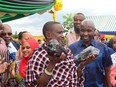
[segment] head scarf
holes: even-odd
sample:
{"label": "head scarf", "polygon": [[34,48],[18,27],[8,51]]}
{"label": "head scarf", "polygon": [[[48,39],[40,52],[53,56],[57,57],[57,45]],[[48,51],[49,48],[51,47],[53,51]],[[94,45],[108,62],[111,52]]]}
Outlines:
{"label": "head scarf", "polygon": [[28,63],[28,62],[32,53],[35,49],[36,48],[38,47],[38,44],[36,40],[32,39],[29,39],[25,41],[28,42],[32,50],[32,52],[28,55],[30,56],[24,57],[23,57],[19,65],[19,73],[24,79],[26,75],[26,71]]}

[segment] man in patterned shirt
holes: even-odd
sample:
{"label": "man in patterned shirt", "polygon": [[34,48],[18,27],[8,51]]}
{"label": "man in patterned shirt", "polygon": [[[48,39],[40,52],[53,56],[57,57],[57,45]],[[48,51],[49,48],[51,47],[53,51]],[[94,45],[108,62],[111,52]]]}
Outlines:
{"label": "man in patterned shirt", "polygon": [[[76,71],[80,71],[82,73],[83,66],[79,66],[77,70],[77,67],[75,65],[72,53],[71,52],[68,48],[66,48],[67,52],[67,57],[63,52],[60,57],[52,56],[48,55],[48,52],[46,51],[46,47],[48,43],[51,39],[55,39],[59,41],[60,42],[64,38],[63,35],[63,30],[64,32],[62,25],[58,22],[53,22],[51,21],[46,23],[43,28],[43,34],[46,40],[44,44],[42,46],[35,50],[35,51],[31,57],[28,63],[28,67],[26,73],[26,87],[81,87],[78,85],[82,83],[79,82],[80,79],[78,73],[80,73]],[[90,59],[95,59],[95,56],[91,56]],[[82,87],[82,85],[80,86]]]}

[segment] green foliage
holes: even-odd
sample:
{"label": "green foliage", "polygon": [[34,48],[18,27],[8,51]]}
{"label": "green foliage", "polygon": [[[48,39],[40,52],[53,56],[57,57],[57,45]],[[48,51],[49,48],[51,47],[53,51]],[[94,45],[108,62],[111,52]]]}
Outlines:
{"label": "green foliage", "polygon": [[13,37],[15,39],[19,38],[18,37],[17,31],[15,31],[15,35],[14,33]]}
{"label": "green foliage", "polygon": [[73,17],[74,15],[70,13],[71,14],[67,14],[63,16],[63,18],[65,21],[63,23],[64,30],[65,34],[65,36],[68,32],[73,26]]}

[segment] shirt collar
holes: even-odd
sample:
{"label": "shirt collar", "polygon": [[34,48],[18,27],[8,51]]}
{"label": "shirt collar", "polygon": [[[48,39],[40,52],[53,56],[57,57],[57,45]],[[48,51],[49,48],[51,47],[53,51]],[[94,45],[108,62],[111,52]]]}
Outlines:
{"label": "shirt collar", "polygon": [[[96,48],[97,44],[97,43],[95,39],[92,39],[92,40],[89,46],[95,46]],[[84,47],[82,46],[86,46],[82,40],[79,40],[79,46]]]}
{"label": "shirt collar", "polygon": [[47,44],[45,42],[41,45],[45,50],[47,48]]}

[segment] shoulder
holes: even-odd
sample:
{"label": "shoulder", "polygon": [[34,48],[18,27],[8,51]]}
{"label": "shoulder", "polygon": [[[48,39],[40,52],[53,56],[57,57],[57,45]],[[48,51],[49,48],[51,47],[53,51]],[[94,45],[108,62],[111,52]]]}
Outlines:
{"label": "shoulder", "polygon": [[19,41],[13,40],[12,39],[12,43],[14,43],[18,45],[20,45]]}
{"label": "shoulder", "polygon": [[18,41],[12,40],[12,44],[14,45],[17,50],[19,50],[20,46],[20,43]]}
{"label": "shoulder", "polygon": [[46,57],[47,53],[47,52],[44,48],[40,46],[41,47],[36,48],[33,53],[31,57],[32,60],[31,61],[35,60],[33,61],[35,61],[39,59],[40,60],[44,57]]}
{"label": "shoulder", "polygon": [[80,45],[81,43],[80,39],[79,41],[77,41],[67,47],[69,47],[69,49],[74,48],[76,47],[77,49]]}
{"label": "shoulder", "polygon": [[96,40],[95,41],[94,39],[93,44],[96,48],[108,50],[108,46],[107,45]]}
{"label": "shoulder", "polygon": [[69,37],[73,35],[75,35],[74,29],[73,31],[70,31],[67,35],[67,37]]}

